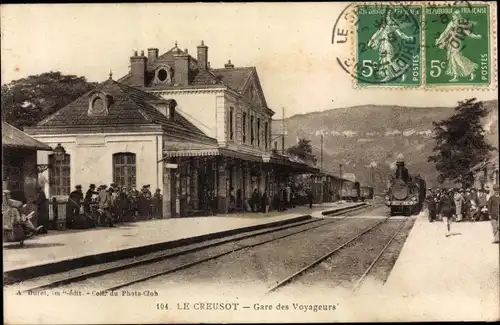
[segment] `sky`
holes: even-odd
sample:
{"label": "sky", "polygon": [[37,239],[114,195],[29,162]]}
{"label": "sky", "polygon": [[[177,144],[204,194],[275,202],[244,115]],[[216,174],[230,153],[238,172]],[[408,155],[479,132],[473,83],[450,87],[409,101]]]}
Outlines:
{"label": "sky", "polygon": [[1,77],[2,84],[31,75],[51,71],[57,71],[86,77],[90,81],[105,81],[111,69],[116,80],[128,72],[129,60],[134,50],[147,52],[147,48],[156,47],[163,53],[173,47],[176,41],[181,49],[187,48],[192,56],[196,56],[196,47],[203,40],[208,47],[208,60],[213,68],[222,68],[229,58],[235,66],[256,66],[268,105],[276,113],[275,118],[281,118],[282,107],[285,107],[285,116],[335,108],[368,104],[426,106],[452,106],[467,97],[476,97],[483,100],[497,99],[497,91],[440,91],[376,89],[354,89],[352,82],[352,77],[338,66],[335,58],[347,50],[332,44],[332,29],[340,13],[348,3],[329,3],[169,4],[30,4],[1,6]]}

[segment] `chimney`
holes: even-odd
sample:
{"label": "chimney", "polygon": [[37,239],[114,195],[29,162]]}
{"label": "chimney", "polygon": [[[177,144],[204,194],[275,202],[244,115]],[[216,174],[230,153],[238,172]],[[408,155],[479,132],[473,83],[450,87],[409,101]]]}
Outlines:
{"label": "chimney", "polygon": [[235,67],[234,66],[231,62],[231,60],[228,60],[228,63],[225,64],[225,68],[227,69],[231,69]]}
{"label": "chimney", "polygon": [[144,87],[146,81],[145,79],[147,63],[148,58],[144,56],[144,51],[141,51],[141,55],[138,55],[136,50],[133,55],[130,59],[131,67],[131,86],[135,86]]}
{"label": "chimney", "polygon": [[148,61],[152,63],[154,61],[158,58],[159,50],[158,48],[148,48]]}
{"label": "chimney", "polygon": [[187,55],[188,53],[188,49],[186,49],[188,48],[184,49],[184,51]]}
{"label": "chimney", "polygon": [[197,63],[199,68],[202,69],[207,69],[208,51],[208,47],[204,45],[204,41],[201,41],[201,46],[200,44],[197,48]]}
{"label": "chimney", "polygon": [[189,55],[184,53],[174,54],[174,83],[175,85],[184,86],[189,84]]}

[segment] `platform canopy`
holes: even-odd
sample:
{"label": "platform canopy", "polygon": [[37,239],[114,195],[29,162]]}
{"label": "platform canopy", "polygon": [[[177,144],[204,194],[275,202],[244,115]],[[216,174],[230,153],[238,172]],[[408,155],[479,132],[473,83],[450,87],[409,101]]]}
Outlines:
{"label": "platform canopy", "polygon": [[52,151],[53,149],[48,145],[37,140],[6,122],[2,122],[2,146],[5,148],[32,149],[37,150]]}

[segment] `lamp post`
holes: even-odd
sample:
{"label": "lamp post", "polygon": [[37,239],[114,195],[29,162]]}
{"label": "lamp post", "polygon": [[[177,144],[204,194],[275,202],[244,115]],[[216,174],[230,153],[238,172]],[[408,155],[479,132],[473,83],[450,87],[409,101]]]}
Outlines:
{"label": "lamp post", "polygon": [[[66,153],[66,150],[62,147],[61,143],[58,143],[56,147],[53,149],[55,161],[57,163],[64,161]],[[37,173],[42,173],[48,169],[53,168],[53,164],[37,164]]]}

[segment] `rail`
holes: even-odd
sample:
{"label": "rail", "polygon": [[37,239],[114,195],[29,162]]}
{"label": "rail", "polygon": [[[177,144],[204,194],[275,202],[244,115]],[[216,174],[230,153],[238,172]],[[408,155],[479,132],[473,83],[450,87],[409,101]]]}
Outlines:
{"label": "rail", "polygon": [[377,223],[369,228],[364,230],[339,246],[312,262],[307,265],[303,268],[281,281],[270,289],[268,292],[268,294],[273,292],[286,285],[290,283],[296,279],[304,273],[320,263],[336,253],[346,246],[366,233],[367,233],[380,225],[385,222],[390,218],[386,216],[386,218]]}
{"label": "rail", "polygon": [[191,262],[135,279],[106,289],[109,291],[117,290],[128,286],[191,267],[232,253],[241,250],[254,247],[311,230],[317,228],[341,221],[357,213],[362,208],[376,208],[376,206],[365,205],[361,207],[358,206],[351,209],[334,212],[330,215],[346,214],[341,218],[329,220],[320,218],[278,227],[236,237],[201,246],[189,248],[180,252],[168,253],[138,260],[135,258],[131,263],[123,263],[105,268],[100,268],[96,271],[84,272],[78,274],[65,277],[61,280],[51,280],[50,283],[24,290],[27,291],[34,291],[47,289],[69,284],[105,274],[162,261],[171,258],[230,243],[279,231],[283,231],[297,227],[306,226],[306,228],[251,244],[238,246],[214,255],[195,260]]}

